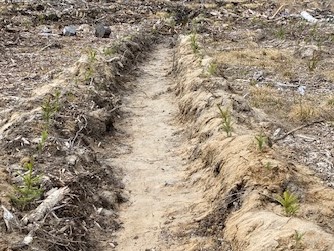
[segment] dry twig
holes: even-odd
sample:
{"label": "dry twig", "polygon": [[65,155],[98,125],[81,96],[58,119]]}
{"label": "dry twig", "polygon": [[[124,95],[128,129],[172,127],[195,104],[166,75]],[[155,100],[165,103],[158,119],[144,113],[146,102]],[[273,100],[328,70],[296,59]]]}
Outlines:
{"label": "dry twig", "polygon": [[300,126],[291,130],[283,135],[277,138],[272,140],[273,143],[277,143],[276,142],[283,139],[297,131],[304,128],[312,125],[315,124],[324,122],[323,118],[322,120],[319,120],[311,122],[308,123]]}

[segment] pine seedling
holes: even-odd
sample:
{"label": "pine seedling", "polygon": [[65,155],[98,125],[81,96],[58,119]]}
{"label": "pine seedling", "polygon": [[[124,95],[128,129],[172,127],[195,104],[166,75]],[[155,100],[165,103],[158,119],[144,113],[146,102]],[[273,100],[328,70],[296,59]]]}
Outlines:
{"label": "pine seedling", "polygon": [[48,130],[46,129],[44,130],[43,130],[41,134],[41,138],[38,144],[38,150],[41,152],[43,150],[48,137]]}
{"label": "pine seedling", "polygon": [[39,176],[34,174],[34,163],[31,159],[30,161],[25,163],[24,167],[26,170],[25,174],[21,175],[23,182],[23,184],[15,189],[16,193],[15,195],[11,196],[12,201],[17,205],[23,209],[29,204],[40,197],[42,195],[43,191],[43,190],[39,188],[40,181],[40,177]]}
{"label": "pine seedling", "polygon": [[298,211],[299,207],[299,203],[297,198],[294,194],[289,192],[287,189],[283,194],[282,196],[278,195],[276,199],[283,207],[286,215],[288,216],[292,216],[293,215]]}
{"label": "pine seedling", "polygon": [[255,137],[255,138],[257,145],[259,151],[262,152],[263,152],[266,144],[267,144],[268,140],[268,138],[262,133],[256,136]]}
{"label": "pine seedling", "polygon": [[215,76],[217,74],[218,64],[215,62],[211,62],[209,65],[207,70],[209,75],[211,76]]}
{"label": "pine seedling", "polygon": [[226,131],[227,137],[231,137],[232,135],[233,129],[233,125],[230,113],[228,109],[224,110],[218,105],[217,104],[218,109],[219,109],[222,121],[222,128],[225,133]]}
{"label": "pine seedling", "polygon": [[298,249],[302,247],[302,240],[305,234],[305,231],[304,233],[298,232],[300,231],[295,230],[294,238],[295,242],[295,247]]}
{"label": "pine seedling", "polygon": [[199,45],[197,41],[197,37],[196,34],[192,34],[190,37],[191,47],[194,53],[197,54],[199,51]]}

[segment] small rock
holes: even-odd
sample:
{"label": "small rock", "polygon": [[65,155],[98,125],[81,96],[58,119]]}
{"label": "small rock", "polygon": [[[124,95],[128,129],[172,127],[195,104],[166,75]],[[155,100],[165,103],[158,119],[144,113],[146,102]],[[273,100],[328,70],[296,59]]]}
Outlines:
{"label": "small rock", "polygon": [[251,108],[245,99],[242,98],[238,96],[234,96],[236,97],[233,97],[233,109],[237,111],[238,112],[250,112],[251,110]]}
{"label": "small rock", "polygon": [[279,136],[282,130],[283,129],[279,128],[275,130],[272,136],[274,138],[278,137],[278,134]]}
{"label": "small rock", "polygon": [[98,37],[102,38],[106,38],[110,37],[111,31],[110,27],[109,26],[105,26],[102,24],[98,24],[95,28],[95,36]]}
{"label": "small rock", "polygon": [[66,36],[76,36],[76,28],[73,26],[65,26],[63,30],[63,35]]}
{"label": "small rock", "polygon": [[26,138],[22,137],[21,139],[24,145],[30,145],[30,143]]}
{"label": "small rock", "polygon": [[102,191],[99,195],[100,198],[102,202],[103,203],[109,208],[113,208],[113,207],[118,204],[117,203],[118,199],[115,193],[108,191],[104,190],[106,191]]}
{"label": "small rock", "polygon": [[305,11],[302,11],[300,15],[309,22],[312,23],[317,23],[318,21],[317,19],[312,16],[312,15]]}
{"label": "small rock", "polygon": [[52,32],[52,30],[51,29],[47,27],[43,27],[41,31],[42,34],[51,34]]}
{"label": "small rock", "polygon": [[121,192],[123,193],[118,194],[118,200],[121,202],[128,202],[130,198],[130,194],[126,191]]}
{"label": "small rock", "polygon": [[84,32],[82,33],[87,33],[91,32],[91,26],[87,24],[83,24],[79,26],[77,30],[80,31]]}
{"label": "small rock", "polygon": [[258,72],[254,72],[253,77],[253,79],[257,81],[261,81],[264,80],[264,75],[263,71],[256,71]]}
{"label": "small rock", "polygon": [[69,165],[74,166],[76,163],[78,159],[79,158],[75,155],[71,155],[66,157],[66,161]]}
{"label": "small rock", "polygon": [[303,59],[307,58],[311,58],[319,51],[319,47],[315,45],[309,45],[301,44],[298,49],[297,48],[295,54],[299,56]]}
{"label": "small rock", "polygon": [[26,238],[24,238],[22,243],[26,245],[29,245],[33,240],[33,231],[32,231],[26,236],[24,237]]}
{"label": "small rock", "polygon": [[43,5],[39,4],[35,7],[36,12],[37,11],[43,11],[45,8]]}
{"label": "small rock", "polygon": [[32,161],[31,157],[27,156],[23,157],[20,161],[21,166],[24,167],[26,163],[30,163]]}
{"label": "small rock", "polygon": [[106,209],[104,207],[101,212],[101,215],[108,217],[115,217],[117,215],[115,211],[110,209]]}
{"label": "small rock", "polygon": [[302,86],[304,85],[300,86],[299,86],[297,90],[298,93],[302,96],[306,95],[305,94],[306,86]]}
{"label": "small rock", "polygon": [[16,216],[7,209],[2,205],[1,206],[3,210],[3,219],[5,223],[7,230],[7,231],[11,232],[13,228],[19,226],[18,220],[17,220]]}
{"label": "small rock", "polygon": [[326,170],[329,169],[329,165],[327,163],[323,162],[319,162],[315,164],[317,165],[317,167],[322,170]]}

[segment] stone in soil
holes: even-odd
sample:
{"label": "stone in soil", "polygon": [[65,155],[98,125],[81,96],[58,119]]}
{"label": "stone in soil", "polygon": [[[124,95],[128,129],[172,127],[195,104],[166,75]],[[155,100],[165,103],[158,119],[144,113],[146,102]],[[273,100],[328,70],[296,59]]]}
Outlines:
{"label": "stone in soil", "polygon": [[109,26],[105,26],[102,24],[98,24],[95,28],[95,36],[98,37],[102,38],[106,38],[110,37],[111,31],[110,27]]}
{"label": "stone in soil", "polygon": [[73,26],[65,26],[63,30],[63,35],[66,36],[76,36],[76,28]]}

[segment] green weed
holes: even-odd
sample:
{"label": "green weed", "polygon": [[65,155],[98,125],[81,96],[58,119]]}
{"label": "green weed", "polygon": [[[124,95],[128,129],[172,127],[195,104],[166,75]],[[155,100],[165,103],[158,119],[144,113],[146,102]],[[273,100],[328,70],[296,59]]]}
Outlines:
{"label": "green weed", "polygon": [[256,86],[258,83],[259,82],[255,79],[251,79],[249,83],[250,86]]}
{"label": "green weed", "polygon": [[88,52],[88,59],[90,63],[92,63],[96,61],[97,57],[97,51],[93,49],[89,49]]}
{"label": "green weed", "polygon": [[266,170],[272,170],[273,168],[272,163],[268,161],[269,162],[266,162],[264,166]]}
{"label": "green weed", "polygon": [[108,47],[103,49],[103,54],[106,56],[110,56],[114,54],[115,52],[113,48],[114,47]]}
{"label": "green weed", "polygon": [[277,31],[276,35],[277,37],[278,38],[282,40],[284,40],[286,35],[286,32],[283,27],[279,27],[281,28]]}
{"label": "green weed", "polygon": [[84,80],[87,81],[88,81],[92,79],[94,74],[94,70],[93,67],[89,66],[86,72],[85,71]]}
{"label": "green weed", "polygon": [[297,198],[294,194],[289,192],[287,189],[283,194],[282,196],[278,195],[276,199],[283,207],[286,215],[288,216],[292,216],[293,215],[298,211],[299,207],[299,203]]}
{"label": "green weed", "polygon": [[316,41],[318,36],[318,27],[317,25],[313,25],[313,27],[314,28],[310,29],[310,33],[311,41]]}
{"label": "green weed", "polygon": [[51,103],[50,98],[46,100],[45,100],[41,107],[42,107],[42,113],[43,111],[42,116],[44,121],[48,124],[49,124],[51,117],[52,116],[54,111],[53,106]]}
{"label": "green weed", "polygon": [[313,53],[313,54],[312,58],[308,60],[307,65],[309,71],[312,72],[316,69],[318,65],[320,60],[320,56],[318,55],[315,54],[317,53]]}
{"label": "green weed", "polygon": [[233,124],[231,118],[231,116],[229,110],[222,110],[222,108],[217,104],[218,109],[219,109],[222,121],[222,130],[226,132],[227,136],[228,137],[232,136],[233,128]]}
{"label": "green weed", "polygon": [[[16,186],[14,195],[10,195],[11,200],[15,205],[24,210],[29,204],[39,198],[43,193],[43,189],[40,188],[40,176],[34,174],[34,162],[31,157],[29,161],[25,162],[23,166],[25,170],[25,174],[19,174],[23,181],[21,186]],[[60,96],[60,92],[58,89],[53,96],[46,99],[42,105],[43,129],[41,134],[41,138],[38,144],[38,150],[41,152],[43,149],[47,140],[49,133],[49,129],[51,121],[56,112],[58,112],[60,108],[59,100]]]}
{"label": "green weed", "polygon": [[59,100],[60,95],[60,91],[58,89],[53,97],[54,98],[49,98],[45,100],[41,107],[42,107],[42,116],[44,121],[43,130],[41,134],[41,138],[38,144],[38,150],[41,152],[44,148],[46,142],[48,138],[49,133],[49,129],[51,121],[51,120],[55,114],[59,111],[60,107]]}

